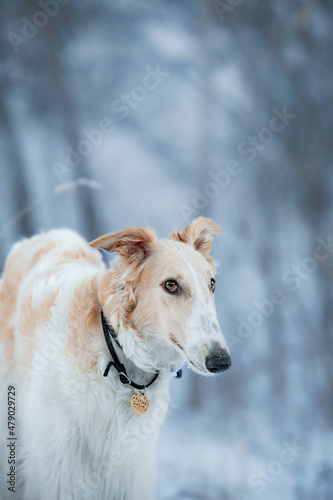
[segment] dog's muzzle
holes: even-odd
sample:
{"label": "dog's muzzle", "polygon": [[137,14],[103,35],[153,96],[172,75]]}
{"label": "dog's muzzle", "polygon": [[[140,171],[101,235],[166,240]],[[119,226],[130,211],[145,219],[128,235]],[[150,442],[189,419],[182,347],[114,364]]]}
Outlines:
{"label": "dog's muzzle", "polygon": [[207,356],[205,360],[205,364],[208,371],[212,373],[217,373],[222,372],[228,369],[231,365],[231,359],[229,354],[227,350],[219,346],[215,346],[210,352]]}

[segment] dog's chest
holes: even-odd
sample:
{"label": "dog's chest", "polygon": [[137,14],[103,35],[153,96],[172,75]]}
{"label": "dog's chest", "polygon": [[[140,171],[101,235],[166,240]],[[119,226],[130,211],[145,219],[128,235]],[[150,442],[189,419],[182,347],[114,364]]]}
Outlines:
{"label": "dog's chest", "polygon": [[[149,410],[143,414],[134,413],[130,405],[130,397],[133,391],[123,388],[109,395],[109,399],[100,408],[100,415],[96,421],[87,426],[88,431],[86,436],[80,438],[88,440],[87,447],[90,451],[90,464],[98,464],[87,470],[87,475],[98,478],[99,490],[105,492],[105,498],[112,498],[113,491],[118,491],[115,500],[126,499],[141,499],[148,500],[154,498],[156,470],[156,446],[161,425],[164,420],[168,403],[168,391],[147,391],[149,400]],[[88,465],[82,464],[81,469],[85,470]]]}

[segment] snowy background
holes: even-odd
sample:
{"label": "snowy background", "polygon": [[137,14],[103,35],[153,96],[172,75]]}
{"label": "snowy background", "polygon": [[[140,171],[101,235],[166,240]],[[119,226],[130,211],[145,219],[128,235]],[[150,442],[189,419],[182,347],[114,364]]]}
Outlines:
{"label": "snowy background", "polygon": [[0,141],[0,258],[2,266],[8,249],[19,237],[65,225],[82,233],[88,240],[126,226],[153,226],[161,237],[200,214],[213,218],[223,229],[212,250],[220,265],[216,295],[220,323],[232,348],[232,370],[213,379],[200,378],[186,370],[182,380],[172,380],[170,412],[160,439],[158,500],[282,500],[331,500],[333,496],[333,370],[332,353],[333,293],[332,243],[333,135],[333,3],[328,0],[296,0],[292,2],[248,0],[202,1],[66,0],[16,1],[1,4]]}

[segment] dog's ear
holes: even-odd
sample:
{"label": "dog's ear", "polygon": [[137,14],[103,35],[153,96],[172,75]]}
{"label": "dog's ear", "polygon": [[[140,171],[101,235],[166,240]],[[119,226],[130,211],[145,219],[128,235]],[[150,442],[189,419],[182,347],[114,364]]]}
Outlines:
{"label": "dog's ear", "polygon": [[141,262],[147,257],[150,251],[149,245],[156,240],[156,234],[151,230],[147,230],[140,228],[131,228],[113,234],[101,236],[90,243],[90,246],[104,249],[110,252],[116,252],[123,258],[127,260]]}
{"label": "dog's ear", "polygon": [[176,241],[180,241],[191,245],[197,250],[209,261],[209,255],[211,248],[213,237],[221,233],[221,229],[213,222],[209,219],[204,217],[198,217],[191,222],[183,231],[179,232],[175,232],[171,234],[170,238]]}

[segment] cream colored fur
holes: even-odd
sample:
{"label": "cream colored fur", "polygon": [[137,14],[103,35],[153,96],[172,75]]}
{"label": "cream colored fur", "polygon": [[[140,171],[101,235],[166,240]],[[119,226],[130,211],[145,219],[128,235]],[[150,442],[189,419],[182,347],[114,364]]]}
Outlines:
{"label": "cream colored fur", "polygon": [[[169,398],[169,382],[172,371],[179,363],[185,363],[198,374],[209,375],[204,361],[212,344],[226,345],[218,324],[210,282],[215,270],[213,261],[209,255],[212,238],[220,231],[209,219],[199,218],[181,233],[176,233],[167,239],[158,241],[153,231],[132,229],[99,238],[90,245],[80,236],[70,230],[56,230],[21,241],[14,246],[8,257],[0,287],[1,425],[0,447],[1,451],[1,499],[36,500],[151,500],[155,498],[156,474],[156,447],[159,431],[167,410]],[[116,350],[130,377],[138,383],[149,383],[156,370],[160,371],[159,377],[146,392],[150,404],[148,412],[139,416],[131,410],[129,402],[134,390],[120,383],[117,372],[112,368],[108,377],[102,377],[110,358],[100,322],[100,308],[116,331],[123,350]],[[8,383],[16,386],[16,422],[17,432],[16,493],[8,492],[5,475],[8,470],[6,445],[7,431],[6,405]],[[186,292],[177,298],[164,289],[163,282],[177,277]],[[110,269],[106,269],[97,246],[119,254]]]}

